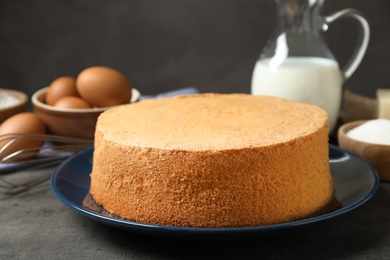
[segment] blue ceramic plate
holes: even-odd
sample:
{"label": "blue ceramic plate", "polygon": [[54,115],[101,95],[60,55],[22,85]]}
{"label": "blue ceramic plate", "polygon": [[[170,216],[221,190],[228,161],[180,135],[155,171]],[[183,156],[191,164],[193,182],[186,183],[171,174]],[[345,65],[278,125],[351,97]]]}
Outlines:
{"label": "blue ceramic plate", "polygon": [[268,236],[309,226],[313,224],[328,220],[351,211],[364,203],[372,197],[377,190],[379,185],[379,179],[377,174],[373,168],[363,160],[334,146],[330,145],[330,164],[336,192],[337,199],[342,204],[342,208],[333,212],[319,216],[302,220],[266,226],[261,226],[238,228],[190,228],[154,225],[147,224],[104,216],[98,213],[88,210],[82,206],[82,202],[89,190],[90,184],[90,180],[89,176],[92,165],[93,147],[79,153],[68,159],[58,166],[51,178],[51,186],[54,193],[60,201],[74,210],[94,220],[111,226],[129,231],[150,235],[164,236],[186,238],[231,238],[257,236]]}

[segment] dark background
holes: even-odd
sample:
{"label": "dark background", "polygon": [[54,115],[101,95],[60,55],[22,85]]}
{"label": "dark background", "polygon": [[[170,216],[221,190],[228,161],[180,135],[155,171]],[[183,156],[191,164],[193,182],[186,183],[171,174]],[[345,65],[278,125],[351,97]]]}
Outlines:
{"label": "dark background", "polygon": [[[275,14],[271,0],[202,0],[101,0],[97,1],[87,0],[1,0],[0,5],[0,88],[21,89],[30,95],[35,91],[48,85],[54,78],[64,75],[76,76],[83,69],[90,66],[101,65],[112,67],[124,73],[143,94],[152,94],[188,86],[195,86],[202,92],[250,92],[250,83],[253,66],[274,26]],[[329,14],[344,8],[357,8],[365,14],[371,26],[371,39],[367,53],[361,65],[352,77],[346,82],[345,87],[358,94],[374,97],[376,88],[390,88],[390,72],[388,68],[388,58],[390,54],[390,0],[328,0],[325,4],[323,14]],[[328,44],[342,67],[351,55],[358,36],[357,23],[352,20],[342,20],[335,23],[325,35]]]}

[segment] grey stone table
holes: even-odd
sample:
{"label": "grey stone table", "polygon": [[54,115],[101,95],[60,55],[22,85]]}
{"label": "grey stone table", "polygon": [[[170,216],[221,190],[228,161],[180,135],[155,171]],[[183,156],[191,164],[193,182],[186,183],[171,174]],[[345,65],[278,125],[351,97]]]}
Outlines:
{"label": "grey stone table", "polygon": [[58,200],[50,189],[49,182],[45,182],[40,188],[14,196],[2,197],[0,201],[0,259],[390,259],[390,183],[382,183],[374,197],[360,207],[346,214],[325,222],[292,232],[279,234],[269,237],[242,239],[213,240],[209,241],[154,237],[137,234],[104,225],[83,216],[64,205]]}

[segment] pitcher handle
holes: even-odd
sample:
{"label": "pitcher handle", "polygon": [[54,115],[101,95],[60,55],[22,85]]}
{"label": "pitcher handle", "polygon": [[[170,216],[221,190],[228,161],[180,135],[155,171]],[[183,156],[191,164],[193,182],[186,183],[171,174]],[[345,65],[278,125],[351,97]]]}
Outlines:
{"label": "pitcher handle", "polygon": [[354,18],[359,22],[362,28],[359,41],[356,47],[352,56],[348,62],[342,70],[344,75],[344,80],[347,80],[355,71],[361,62],[364,56],[368,46],[370,35],[370,31],[369,24],[360,11],[353,9],[344,9],[328,16],[325,19],[324,29],[326,30],[328,25],[329,25],[338,19],[347,17]]}

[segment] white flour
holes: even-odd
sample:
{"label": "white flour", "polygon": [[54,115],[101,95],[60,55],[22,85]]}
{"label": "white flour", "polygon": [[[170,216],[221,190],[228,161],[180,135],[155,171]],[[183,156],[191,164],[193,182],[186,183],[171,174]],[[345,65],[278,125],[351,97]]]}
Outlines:
{"label": "white flour", "polygon": [[18,103],[18,99],[13,96],[10,95],[1,91],[1,88],[0,90],[0,109],[9,107],[17,104]]}
{"label": "white flour", "polygon": [[375,144],[390,145],[390,120],[386,119],[374,119],[376,120],[371,120],[347,132],[347,136],[360,141],[371,143]]}

